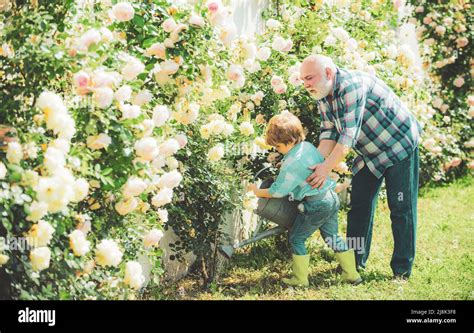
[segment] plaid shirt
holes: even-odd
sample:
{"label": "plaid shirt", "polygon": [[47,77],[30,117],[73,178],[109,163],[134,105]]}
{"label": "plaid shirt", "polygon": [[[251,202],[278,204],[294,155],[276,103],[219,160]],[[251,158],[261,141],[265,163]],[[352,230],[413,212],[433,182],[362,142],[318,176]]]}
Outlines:
{"label": "plaid shirt", "polygon": [[366,165],[377,178],[381,177],[387,168],[404,159],[417,147],[422,130],[418,122],[394,92],[381,80],[376,77],[360,71],[351,71],[338,68],[333,89],[332,100],[328,100],[329,96],[318,101],[318,105],[321,115],[321,129],[320,140],[333,140],[354,150],[358,155],[354,160],[352,171],[354,175]]}
{"label": "plaid shirt", "polygon": [[330,189],[334,189],[336,184],[333,180],[329,178],[321,189],[316,188],[314,189],[306,182],[306,178],[313,172],[309,167],[324,162],[324,158],[314,145],[306,141],[303,141],[292,148],[283,158],[279,173],[275,181],[268,190],[271,197],[280,198],[289,195],[292,200],[303,200],[303,198],[325,192]]}

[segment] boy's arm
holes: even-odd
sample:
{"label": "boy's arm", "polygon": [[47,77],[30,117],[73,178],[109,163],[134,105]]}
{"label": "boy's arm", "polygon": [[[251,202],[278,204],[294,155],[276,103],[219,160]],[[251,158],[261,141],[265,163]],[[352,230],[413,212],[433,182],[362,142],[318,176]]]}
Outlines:
{"label": "boy's arm", "polygon": [[254,187],[252,190],[257,197],[262,198],[272,198],[272,196],[269,192],[268,189],[262,189],[256,188],[256,185],[254,184],[251,185],[255,185],[255,189]]}
{"label": "boy's arm", "polygon": [[285,165],[281,167],[280,171],[275,181],[268,189],[260,189],[254,184],[249,185],[248,190],[253,192],[257,197],[270,198],[281,198],[286,196],[299,185],[304,181],[304,178],[299,175],[303,174],[306,170],[306,168],[299,160],[295,160],[290,163],[285,163]]}

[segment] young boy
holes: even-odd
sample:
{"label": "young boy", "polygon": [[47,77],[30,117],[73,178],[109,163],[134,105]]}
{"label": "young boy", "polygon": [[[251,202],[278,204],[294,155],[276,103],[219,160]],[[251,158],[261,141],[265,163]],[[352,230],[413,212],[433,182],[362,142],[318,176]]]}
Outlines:
{"label": "young boy", "polygon": [[304,141],[305,137],[300,120],[288,111],[271,118],[266,129],[266,141],[268,145],[275,147],[278,152],[285,155],[282,161],[279,174],[269,189],[259,189],[256,184],[249,185],[248,190],[254,192],[257,197],[268,198],[281,198],[289,195],[290,200],[303,201],[298,207],[300,213],[295,217],[295,221],[289,233],[289,240],[293,254],[293,276],[288,279],[283,279],[284,283],[294,286],[309,286],[308,279],[309,256],[305,247],[305,242],[315,231],[319,229],[324,240],[336,253],[336,257],[343,271],[342,276],[344,280],[356,284],[361,282],[361,278],[356,270],[354,250],[349,250],[347,244],[338,234],[338,211],[340,204],[337,195],[334,191],[335,182],[329,178],[322,189],[313,189],[305,180],[312,172],[309,167],[324,161],[324,159],[315,146],[308,142]]}

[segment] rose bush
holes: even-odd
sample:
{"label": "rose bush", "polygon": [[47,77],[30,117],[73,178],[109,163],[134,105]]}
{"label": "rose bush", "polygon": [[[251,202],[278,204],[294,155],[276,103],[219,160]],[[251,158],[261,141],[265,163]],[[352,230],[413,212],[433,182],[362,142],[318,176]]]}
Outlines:
{"label": "rose bush", "polygon": [[[341,2],[331,5],[324,2],[271,5],[265,13],[265,31],[254,38],[238,36],[230,8],[218,0],[181,2],[175,6],[163,0],[145,2],[81,1],[6,1],[0,8],[3,23],[0,36],[0,88],[4,110],[0,115],[0,122],[17,129],[19,140],[8,143],[0,157],[0,208],[2,212],[0,230],[4,245],[0,252],[0,264],[5,271],[13,298],[32,299],[136,298],[141,296],[149,275],[148,289],[160,285],[162,276],[160,241],[166,229],[172,229],[180,239],[169,246],[174,252],[170,259],[179,260],[191,250],[196,256],[199,270],[206,285],[215,277],[218,244],[228,241],[222,227],[225,216],[230,210],[255,209],[256,198],[244,192],[244,184],[258,169],[278,160],[275,153],[269,153],[263,137],[265,124],[272,115],[287,109],[301,118],[307,132],[307,140],[318,144],[319,118],[314,100],[302,88],[299,73],[300,60],[312,52],[327,54],[339,65],[376,74],[387,82],[411,108],[422,123],[427,134],[423,139],[422,164],[423,182],[442,178],[443,167],[448,161],[453,168],[459,157],[459,137],[440,124],[433,105],[433,91],[437,87],[416,63],[416,56],[405,42],[404,30],[397,30],[399,14],[394,3],[382,1]],[[331,176],[338,180],[338,192],[350,186],[348,159]],[[25,247],[15,248],[11,242],[26,239]],[[145,275],[144,260],[150,262],[151,272]]]}
{"label": "rose bush", "polygon": [[474,169],[472,154],[474,140],[472,136],[473,130],[472,119],[474,115],[474,100],[472,88],[473,70],[474,61],[472,57],[472,31],[468,28],[473,25],[472,16],[468,14],[472,6],[467,2],[461,1],[443,2],[413,1],[413,16],[409,21],[417,26],[417,33],[420,43],[424,64],[430,75],[434,86],[431,106],[435,110],[434,119],[438,128],[442,129],[443,135],[434,136],[426,140],[424,146],[428,151],[437,148],[437,142],[448,140],[443,134],[449,133],[457,140],[456,150],[449,150],[443,149],[442,154],[450,156],[448,160],[444,161],[439,173],[434,177],[435,181],[449,180],[466,173],[468,169]]}

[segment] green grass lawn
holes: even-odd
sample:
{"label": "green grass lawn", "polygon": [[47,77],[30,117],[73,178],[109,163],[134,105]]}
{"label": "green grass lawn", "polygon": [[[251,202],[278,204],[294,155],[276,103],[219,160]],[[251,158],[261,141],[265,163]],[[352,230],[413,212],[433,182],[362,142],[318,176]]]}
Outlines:
{"label": "green grass lawn", "polygon": [[[217,281],[207,290],[201,290],[197,278],[188,277],[166,288],[165,298],[174,299],[322,299],[363,299],[408,300],[422,299],[437,300],[474,300],[473,221],[474,177],[467,177],[445,187],[423,189],[420,194],[417,240],[417,252],[412,275],[409,281],[393,280],[389,264],[393,246],[388,206],[385,202],[379,201],[375,222],[371,252],[366,270],[361,274],[364,280],[362,284],[355,286],[343,283],[336,272],[337,265],[333,252],[323,244],[318,232],[308,244],[311,255],[310,288],[294,288],[283,285],[280,280],[287,274],[290,264],[290,254],[283,239],[275,239],[266,240],[237,252],[227,264]],[[346,229],[346,211],[340,211],[340,229],[345,236]]]}

